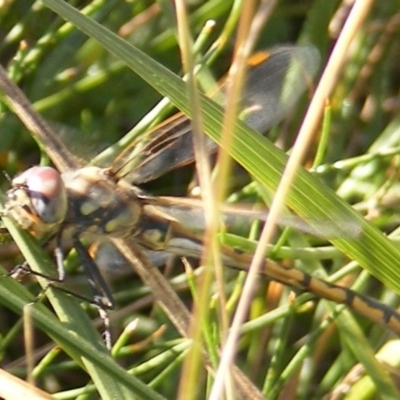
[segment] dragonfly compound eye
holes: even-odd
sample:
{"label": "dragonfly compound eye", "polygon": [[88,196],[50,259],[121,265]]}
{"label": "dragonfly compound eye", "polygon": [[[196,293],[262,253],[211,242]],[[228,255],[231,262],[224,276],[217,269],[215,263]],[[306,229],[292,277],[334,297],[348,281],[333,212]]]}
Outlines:
{"label": "dragonfly compound eye", "polygon": [[48,167],[32,167],[17,177],[13,181],[13,186],[24,186],[31,203],[32,209],[44,224],[54,224],[62,222],[65,217],[67,210],[67,200],[66,191],[60,175],[54,168]]}

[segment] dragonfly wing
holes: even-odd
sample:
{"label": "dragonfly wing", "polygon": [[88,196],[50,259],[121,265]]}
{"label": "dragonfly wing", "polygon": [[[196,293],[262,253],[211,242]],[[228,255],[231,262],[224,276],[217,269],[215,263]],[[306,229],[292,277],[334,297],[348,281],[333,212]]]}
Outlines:
{"label": "dragonfly wing", "polygon": [[[90,250],[92,255],[93,255],[96,263],[103,273],[115,276],[120,276],[132,273],[132,268],[130,264],[114,245],[109,241],[101,241],[103,242],[98,242],[91,246]],[[166,264],[166,263],[171,256],[171,254],[165,251],[154,251],[142,248],[142,250],[146,255],[155,267],[160,267]]]}
{"label": "dragonfly wing", "polygon": [[[131,157],[132,163],[128,162],[124,162],[118,172],[118,176],[123,176],[127,180],[135,184],[141,184],[152,180],[172,170],[193,162],[194,158],[193,138],[191,128],[191,121],[182,114],[178,114],[150,133],[150,141],[147,141],[138,151],[139,153],[137,157]],[[209,155],[216,151],[217,147],[216,143],[207,137],[206,140],[206,149]],[[115,172],[115,165],[113,169]]]}
{"label": "dragonfly wing", "polygon": [[307,87],[311,87],[312,79],[318,71],[320,60],[318,50],[312,46],[284,46],[268,51],[258,52],[248,62],[255,65],[249,70],[240,106],[243,111],[243,119],[250,127],[263,134],[269,129],[280,122],[291,110]]}
{"label": "dragonfly wing", "polygon": [[[191,232],[203,232],[206,227],[203,204],[201,200],[195,199],[174,197],[162,196],[155,197],[151,196],[141,196],[142,204],[156,208],[160,214],[164,215],[168,219],[176,222]],[[255,210],[250,208],[244,204],[232,206],[222,205],[220,212],[221,223],[228,231],[248,229],[251,223],[256,220],[263,221],[267,220],[269,213],[267,209],[259,210]],[[279,224],[281,225],[294,227],[300,230],[315,234],[315,230],[303,221],[294,216],[282,219]]]}
{"label": "dragonfly wing", "polygon": [[[319,65],[319,55],[317,49],[311,46],[284,46],[271,51],[258,53],[250,59],[248,75],[239,106],[242,111],[241,117],[248,125],[263,134],[275,124],[279,123],[293,106],[309,84],[316,73]],[[179,114],[149,133],[146,139],[144,146],[138,150],[127,149],[112,168],[118,176],[124,177],[133,184],[140,184],[154,179],[173,169],[192,162],[194,158],[191,123],[184,115]],[[210,154],[216,151],[217,146],[211,139],[207,139],[207,150]],[[225,88],[226,82],[212,98],[222,98]]]}
{"label": "dragonfly wing", "polygon": [[[141,195],[141,199],[144,205],[154,207],[163,215],[168,219],[175,221],[186,229],[192,232],[204,232],[206,225],[204,214],[203,201],[196,199],[162,196],[155,197],[151,196]],[[356,237],[360,235],[360,227],[351,222],[341,221],[311,221],[307,222],[295,215],[288,214],[279,216],[277,224],[282,227],[288,227],[316,236],[329,240],[340,237]],[[266,222],[270,211],[266,208],[257,210],[251,206],[244,204],[236,204],[234,205],[222,205],[220,211],[221,223],[227,231],[241,231],[249,228],[251,223],[255,221],[261,221]]]}

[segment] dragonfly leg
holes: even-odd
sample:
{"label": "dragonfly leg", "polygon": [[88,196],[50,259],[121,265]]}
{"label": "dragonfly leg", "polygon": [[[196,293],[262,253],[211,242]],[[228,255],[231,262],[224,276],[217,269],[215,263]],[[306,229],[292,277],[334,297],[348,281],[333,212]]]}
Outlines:
{"label": "dragonfly leg", "polygon": [[60,282],[64,281],[65,276],[64,261],[64,256],[62,248],[62,235],[63,231],[61,229],[56,235],[56,245],[54,250],[54,254],[56,262],[58,278]]}
{"label": "dragonfly leg", "polygon": [[111,336],[109,326],[109,319],[107,310],[114,308],[114,301],[110,290],[100,273],[97,265],[86,248],[80,240],[76,233],[72,238],[73,246],[76,250],[80,259],[90,285],[94,293],[93,301],[89,302],[98,308],[100,318],[102,319],[104,327],[104,340],[107,347],[109,350],[111,347]]}
{"label": "dragonfly leg", "polygon": [[40,277],[45,279],[51,282],[56,282],[60,283],[61,282],[58,277],[55,277],[45,274],[32,270],[28,263],[25,261],[24,263],[16,265],[11,271],[6,274],[6,276],[12,277],[14,279],[19,280],[17,281],[22,280],[22,278],[28,275],[32,275]]}
{"label": "dragonfly leg", "polygon": [[[63,264],[64,258],[62,249],[61,244],[61,232],[57,233],[56,240],[56,247],[54,251],[55,256],[56,260],[57,270],[57,276],[45,274],[32,270],[28,263],[26,261],[13,267],[11,271],[5,275],[13,278],[17,280],[21,280],[24,276],[31,275],[37,276],[45,279],[51,282],[62,283],[65,277],[65,272]],[[51,242],[54,237],[53,236],[42,245],[45,249],[49,246]]]}

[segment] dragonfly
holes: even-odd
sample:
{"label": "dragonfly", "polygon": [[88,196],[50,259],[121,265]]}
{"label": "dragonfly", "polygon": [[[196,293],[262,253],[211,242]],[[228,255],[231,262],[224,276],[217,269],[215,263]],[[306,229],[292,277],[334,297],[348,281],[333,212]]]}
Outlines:
{"label": "dragonfly", "polygon": [[[156,178],[170,170],[193,162],[194,154],[190,120],[181,114],[167,121],[149,133],[139,152],[132,147],[123,151],[109,167],[90,165],[76,169],[72,163],[60,164],[67,170],[62,173],[51,167],[32,167],[12,180],[12,185],[8,192],[3,215],[10,216],[18,225],[38,238],[45,237],[54,239],[56,243],[56,262],[60,280],[64,278],[63,266],[62,243],[64,236],[68,234],[95,291],[95,303],[102,309],[112,308],[114,304],[111,292],[98,271],[98,266],[89,253],[84,241],[85,235],[115,239],[125,239],[144,249],[157,252],[164,252],[186,257],[201,257],[203,247],[201,202],[194,199],[163,196],[152,196],[141,189],[140,185]],[[244,122],[262,132],[282,120],[306,85],[306,79],[300,80],[300,84],[291,91],[289,100],[282,92],[282,86],[294,61],[303,68],[303,77],[316,74],[318,53],[310,47],[290,46],[279,48],[268,53],[250,69],[240,105],[244,111]],[[344,304],[360,314],[400,334],[400,314],[382,303],[344,287],[324,281],[293,267],[266,258],[258,273],[267,278],[335,302]],[[33,110],[26,98],[16,96],[5,82],[7,76],[1,73],[0,87],[28,128],[34,129],[36,135],[42,135],[48,144],[55,147],[55,153],[62,153],[62,148],[43,120]],[[221,258],[225,265],[247,271],[252,260],[252,254],[243,253],[221,244]],[[210,140],[206,142],[209,153],[217,151],[217,145]],[[21,113],[39,122],[34,128]]]}

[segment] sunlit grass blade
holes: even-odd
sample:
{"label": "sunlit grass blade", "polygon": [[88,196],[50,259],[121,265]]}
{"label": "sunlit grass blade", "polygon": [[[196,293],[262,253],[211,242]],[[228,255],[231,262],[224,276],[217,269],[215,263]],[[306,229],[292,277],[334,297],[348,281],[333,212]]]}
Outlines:
{"label": "sunlit grass blade", "polygon": [[[338,232],[337,238],[331,240],[335,245],[348,256],[357,261],[386,285],[400,293],[400,251],[378,230],[366,221],[346,203],[339,198],[334,192],[305,170],[300,168],[287,199],[287,205],[312,225],[312,221],[329,221],[330,229]],[[169,97],[180,110],[189,115],[186,89],[181,79],[134,47],[94,21],[87,18],[67,4],[53,0],[44,0],[45,4],[66,19],[72,22],[76,27],[95,39],[162,94]],[[258,135],[244,124],[239,122],[235,125],[234,140],[229,149],[231,155],[257,179],[269,188],[275,190],[278,184],[287,160],[285,155],[266,139]],[[204,118],[204,128],[207,134],[219,143],[223,116],[221,108],[202,95],[202,107]],[[350,232],[343,228],[342,221],[346,221],[346,226],[354,226]]]}

